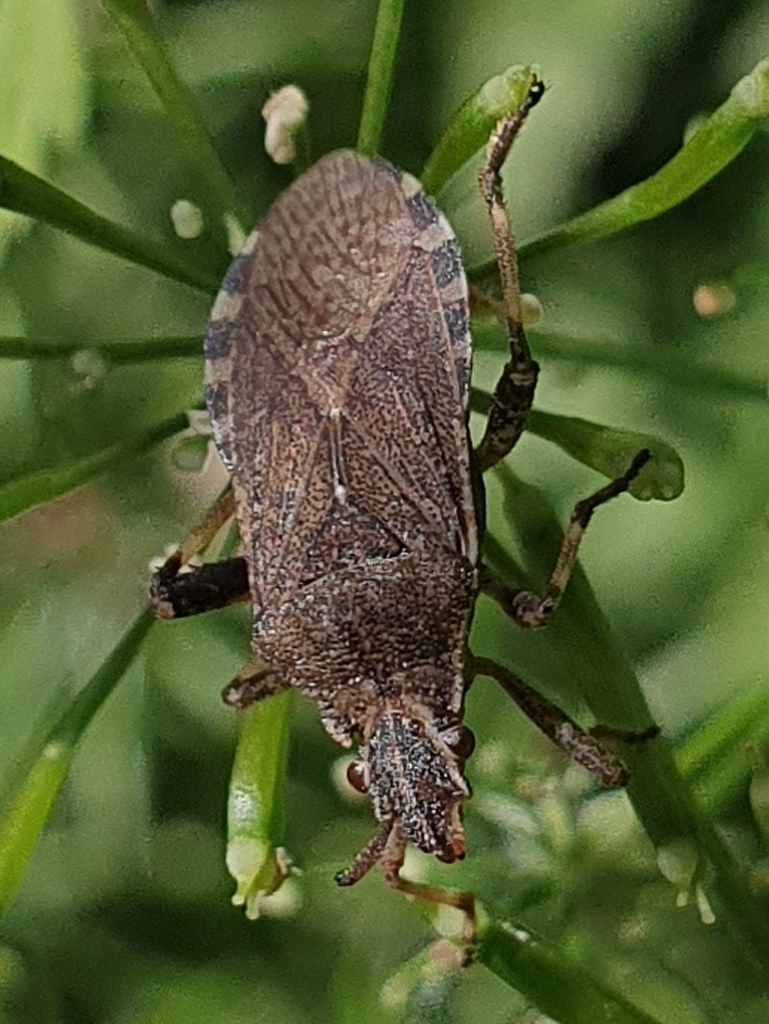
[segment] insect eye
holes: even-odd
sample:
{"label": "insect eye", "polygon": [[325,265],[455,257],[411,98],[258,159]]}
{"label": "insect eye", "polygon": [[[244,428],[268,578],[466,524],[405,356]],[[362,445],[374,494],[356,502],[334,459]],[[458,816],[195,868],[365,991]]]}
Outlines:
{"label": "insect eye", "polygon": [[460,761],[465,762],[471,755],[475,746],[475,737],[471,730],[465,726],[461,725],[444,733],[442,737],[443,740],[455,754]]}
{"label": "insect eye", "polygon": [[369,787],[368,772],[366,766],[358,761],[354,761],[349,764],[346,775],[349,783],[358,793],[367,794]]}

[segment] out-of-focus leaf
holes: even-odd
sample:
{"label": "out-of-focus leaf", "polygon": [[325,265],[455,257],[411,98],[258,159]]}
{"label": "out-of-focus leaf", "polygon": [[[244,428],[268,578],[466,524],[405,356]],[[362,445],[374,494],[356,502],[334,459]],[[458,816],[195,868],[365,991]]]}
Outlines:
{"label": "out-of-focus leaf", "polygon": [[[87,84],[83,68],[76,7],[72,0],[65,0],[52,4],[45,0],[25,0],[24,3],[3,4],[0,40],[0,152],[37,173],[45,173],[48,156],[54,146],[64,148],[76,145],[81,137],[88,112]],[[0,247],[11,235],[11,231],[0,230]],[[18,218],[2,215],[2,227]]]}
{"label": "out-of-focus leaf", "polygon": [[27,751],[23,759],[32,765],[17,790],[6,799],[4,813],[0,822],[0,910],[4,909],[16,890],[26,870],[30,858],[74,757],[80,739],[96,713],[101,707],[131,663],[155,618],[148,609],[139,616],[95,674],[64,710],[59,720],[36,751]]}
{"label": "out-of-focus leaf", "polygon": [[179,259],[163,245],[119,225],[96,213],[60,189],[0,155],[0,206],[34,218],[66,232],[84,241],[202,291],[215,294],[219,286],[219,280]]}
{"label": "out-of-focus leaf", "polygon": [[250,225],[253,219],[250,210],[241,202],[231,178],[222,163],[199,113],[191,93],[178,76],[163,46],[154,29],[149,9],[141,0],[101,0],[104,6],[122,33],[133,55],[144,71],[170,121],[178,132],[189,159],[199,170],[211,194],[216,196],[221,207],[222,219],[226,215],[234,217],[243,225]]}
{"label": "out-of-focus leaf", "polygon": [[85,457],[57,466],[37,471],[11,481],[0,487],[0,521],[13,517],[35,506],[54,499],[83,484],[108,469],[153,448],[167,438],[188,428],[189,422],[186,413],[181,413],[166,420],[139,436],[109,446]]}
{"label": "out-of-focus leaf", "polygon": [[108,363],[123,364],[177,358],[202,358],[202,336],[167,336],[155,338],[118,338],[112,337],[89,340],[89,345],[68,341],[60,341],[50,337],[30,337],[18,336],[0,337],[0,359],[68,359],[85,350],[97,353]]}
{"label": "out-of-focus leaf", "polygon": [[405,0],[379,0],[377,16],[368,69],[368,73],[358,137],[357,148],[361,153],[372,155],[377,153],[388,105],[395,58]]}
{"label": "out-of-focus leaf", "polygon": [[[768,383],[766,377],[746,377],[720,367],[695,361],[689,354],[663,344],[645,347],[624,345],[614,341],[581,338],[538,328],[530,333],[530,343],[537,359],[571,362],[581,365],[632,371],[661,378],[687,391],[707,394],[710,399],[726,402],[732,400],[768,402]],[[497,323],[492,324],[488,319],[481,319],[474,326],[473,334],[475,347],[479,350],[507,353],[509,345],[503,330]]]}

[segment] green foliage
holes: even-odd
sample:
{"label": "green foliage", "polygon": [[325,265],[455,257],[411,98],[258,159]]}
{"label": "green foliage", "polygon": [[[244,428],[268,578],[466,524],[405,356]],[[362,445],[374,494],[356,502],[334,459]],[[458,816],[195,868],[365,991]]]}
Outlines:
{"label": "green foliage", "polygon": [[[769,959],[766,830],[766,530],[766,256],[757,241],[768,204],[761,136],[723,177],[769,111],[766,61],[757,65],[749,26],[733,12],[718,26],[707,4],[649,4],[640,12],[542,4],[512,16],[491,3],[402,4],[334,5],[305,0],[169,5],[151,17],[140,0],[102,0],[110,18],[93,19],[94,0],[81,0],[89,35],[79,40],[73,0],[49,21],[15,12],[4,38],[29,37],[29,62],[7,47],[0,106],[0,204],[38,222],[12,222],[0,300],[0,387],[7,444],[0,454],[0,555],[7,571],[0,595],[0,654],[4,700],[0,760],[5,796],[0,824],[0,1018],[11,1021],[132,1020],[514,1021],[540,1011],[563,1023],[763,1021]],[[479,601],[472,647],[504,663],[581,720],[640,732],[657,718],[663,735],[621,751],[633,779],[627,794],[597,795],[580,769],[567,766],[485,680],[468,697],[468,719],[477,736],[467,862],[447,868],[410,854],[408,875],[477,891],[483,908],[477,967],[458,974],[431,941],[418,911],[371,878],[345,893],[331,879],[371,832],[371,811],[336,784],[344,764],[306,705],[283,698],[246,714],[237,746],[217,693],[248,654],[244,608],[152,629],[144,608],[149,559],[199,519],[224,482],[216,460],[190,473],[162,441],[188,433],[187,410],[200,404],[199,338],[232,233],[289,181],[262,154],[256,111],[275,82],[294,81],[309,92],[314,153],[351,143],[362,98],[358,145],[419,173],[444,206],[474,267],[473,284],[493,304],[497,293],[483,208],[469,180],[495,116],[521,102],[529,67],[497,73],[512,57],[541,60],[548,91],[511,156],[507,192],[513,221],[535,237],[521,248],[523,281],[543,298],[546,321],[530,333],[543,373],[528,436],[488,484],[486,558],[512,581],[541,588],[551,568],[569,506],[600,484],[583,466],[614,476],[642,445],[656,453],[635,495],[678,500],[644,507],[624,496],[595,516],[579,568],[548,630],[519,636],[490,601]],[[504,330],[478,315],[475,411],[483,413],[504,354]],[[735,309],[707,322],[688,302],[700,283],[726,280]],[[175,238],[167,211],[180,196],[201,209],[204,229],[196,240]],[[232,885],[224,870],[225,794],[230,776],[228,863],[255,924],[231,908]],[[304,871],[267,900],[255,898],[281,882],[283,845]],[[572,252],[572,243],[600,242],[684,203],[673,215],[624,237]],[[678,55],[660,80],[647,73],[661,51]],[[374,37],[364,88],[363,39]],[[454,925],[430,914],[432,927],[450,934]],[[679,149],[685,123],[697,114],[696,126]]]}

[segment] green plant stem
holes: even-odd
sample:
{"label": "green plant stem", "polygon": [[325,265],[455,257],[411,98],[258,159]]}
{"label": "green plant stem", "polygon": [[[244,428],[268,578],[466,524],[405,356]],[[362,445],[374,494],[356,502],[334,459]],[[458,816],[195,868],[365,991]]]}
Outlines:
{"label": "green plant stem", "polygon": [[535,78],[530,68],[517,65],[485,82],[451,117],[426,163],[420,177],[423,187],[428,194],[437,195],[468,160],[488,143],[489,138],[498,121],[503,117],[516,111],[526,98]]}
{"label": "green plant stem", "polygon": [[[606,621],[583,570],[577,564],[561,604],[545,632],[516,631],[515,644],[506,645],[501,656],[513,671],[545,692],[556,690],[556,702],[567,694],[585,701],[599,723],[626,732],[644,732],[653,722],[637,676]],[[767,983],[769,938],[766,912],[740,875],[728,849],[696,802],[679,772],[667,742],[660,736],[639,744],[623,744],[621,754],[631,778],[627,793],[645,830],[657,849],[679,839],[691,841],[714,868],[713,892],[717,903],[716,914],[728,929],[762,983]],[[503,577],[518,586],[540,589],[553,568],[563,532],[549,502],[539,490],[523,484],[504,465],[494,472],[504,487],[503,517],[506,523],[514,524],[519,548],[530,558],[525,568],[515,564],[499,542],[487,534],[484,543],[485,556]]]}
{"label": "green plant stem", "polygon": [[[675,156],[652,176],[591,210],[519,247],[519,256],[522,260],[570,245],[590,242],[616,234],[642,222],[655,218],[686,200],[734,160],[751,139],[769,113],[769,60],[764,60],[735,85],[726,101],[709,117],[704,120]],[[495,263],[490,262],[472,271],[471,280],[482,292],[498,295],[498,281]]]}
{"label": "green plant stem", "polygon": [[537,330],[532,334],[531,342],[538,358],[575,362],[580,364],[629,370],[660,377],[685,389],[702,391],[715,398],[723,400],[737,399],[767,401],[767,379],[743,377],[718,367],[699,363],[688,355],[663,344],[652,349],[635,346],[622,346],[614,342],[581,339],[546,331]]}
{"label": "green plant stem", "polygon": [[189,428],[189,421],[186,413],[180,413],[160,423],[144,433],[101,449],[85,457],[34,472],[8,482],[0,487],[0,521],[13,517],[35,506],[54,499],[87,482],[97,475],[129,459],[145,453],[166,439]]}
{"label": "green plant stem", "polygon": [[[527,333],[536,359],[575,363],[584,366],[632,371],[661,378],[689,391],[702,392],[715,399],[766,402],[769,397],[767,378],[745,377],[715,366],[699,363],[683,352],[663,343],[653,347],[621,344],[615,341],[585,339],[537,327]],[[475,323],[473,332],[476,350],[507,353],[510,344],[501,326],[485,318]]]}
{"label": "green plant stem", "polygon": [[70,234],[88,243],[206,293],[215,294],[218,289],[217,279],[177,258],[167,247],[102,217],[68,194],[4,157],[0,157],[0,206],[36,219]]}
{"label": "green plant stem", "polygon": [[69,769],[81,737],[97,712],[107,699],[133,660],[154,620],[151,611],[145,610],[136,620],[87,684],[70,702],[41,745],[34,751],[27,751],[27,759],[32,765],[21,784],[5,803],[5,811],[0,822],[0,912],[4,909],[14,894],[25,872],[38,839]]}
{"label": "green plant stem", "polygon": [[370,58],[357,144],[358,152],[374,156],[378,151],[388,104],[396,52],[405,0],[379,0],[375,29]]}
{"label": "green plant stem", "polygon": [[676,762],[680,772],[699,797],[707,802],[710,808],[722,808],[738,789],[747,784],[748,766],[745,756],[745,743],[752,742],[764,748],[769,740],[769,722],[763,712],[769,700],[769,679],[757,684],[752,678],[734,687],[735,697],[705,720],[699,722],[677,743]]}
{"label": "green plant stem", "polygon": [[502,980],[523,994],[542,1012],[564,1024],[663,1024],[663,1018],[640,1009],[614,988],[603,984],[578,965],[570,964],[562,952],[522,930],[493,921],[483,930],[476,959]]}
{"label": "green plant stem", "polygon": [[156,338],[104,338],[91,340],[87,343],[58,340],[52,337],[35,337],[13,336],[0,337],[0,359],[16,360],[29,359],[70,359],[78,353],[85,351],[98,353],[107,363],[128,364],[175,358],[202,358],[202,335],[187,336],[168,336]]}
{"label": "green plant stem", "polygon": [[[473,959],[484,966],[506,984],[519,992],[541,1012],[552,1016],[561,1024],[667,1024],[668,1019],[645,1011],[626,998],[616,986],[605,983],[555,945],[529,931],[525,927],[486,918],[485,908],[479,907],[482,923]],[[383,994],[386,1005],[402,1007],[408,1005],[420,988],[429,986],[434,994],[441,981],[449,981],[456,967],[447,947],[444,956],[436,956],[435,946],[430,946],[402,964],[384,984]],[[440,916],[435,905],[417,903],[421,911],[434,927],[440,927]]]}
{"label": "green plant stem", "polygon": [[243,714],[240,735],[233,765],[228,796],[227,866],[238,886],[232,902],[244,906],[248,917],[254,919],[259,915],[261,898],[275,891],[286,876],[285,867],[277,850],[281,837],[291,701],[292,694],[288,692],[276,695],[251,707]]}
{"label": "green plant stem", "polygon": [[179,78],[160,40],[154,31],[148,7],[142,0],[102,0],[103,5],[122,33],[132,54],[143,70],[169,119],[178,132],[189,159],[198,170],[212,195],[217,197],[222,213],[235,217],[242,227],[250,226],[253,218],[250,210],[241,201],[231,178],[221,161],[189,90]]}

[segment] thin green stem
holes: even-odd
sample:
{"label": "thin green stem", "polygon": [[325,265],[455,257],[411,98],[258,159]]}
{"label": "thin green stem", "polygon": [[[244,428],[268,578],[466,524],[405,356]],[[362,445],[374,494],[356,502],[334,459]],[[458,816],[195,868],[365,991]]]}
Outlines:
{"label": "thin green stem", "polygon": [[[587,243],[616,234],[640,223],[657,217],[683,202],[701,188],[737,157],[769,114],[769,60],[764,60],[735,85],[726,101],[709,117],[704,119],[678,153],[655,174],[591,210],[519,247],[519,256],[521,260],[569,245]],[[471,280],[483,292],[498,293],[498,277],[495,264],[491,262],[473,271]]]}
{"label": "thin green stem", "polygon": [[82,342],[62,341],[49,337],[0,336],[0,359],[14,360],[31,359],[69,359],[83,351],[96,352],[109,363],[128,364],[178,358],[202,358],[202,340],[200,336],[170,336],[155,338],[107,338],[90,340],[86,345]]}
{"label": "thin green stem", "polygon": [[33,851],[71,764],[82,735],[130,665],[154,620],[152,613],[146,609],[136,620],[84,688],[72,699],[42,743],[26,753],[26,760],[32,765],[20,785],[5,803],[5,812],[0,822],[0,912],[4,909],[14,894],[24,875]]}
{"label": "thin green stem", "polygon": [[160,40],[155,32],[147,5],[141,0],[101,0],[104,6],[122,33],[132,54],[145,73],[167,116],[178,132],[190,160],[199,171],[210,192],[217,197],[222,213],[234,216],[242,226],[249,226],[252,220],[251,211],[242,203],[232,180],[220,159],[190,91],[179,78]]}
{"label": "thin green stem", "polygon": [[[528,336],[537,360],[562,361],[597,367],[631,371],[661,378],[689,391],[701,392],[715,399],[766,402],[769,396],[767,377],[745,377],[719,367],[699,363],[683,352],[663,343],[653,346],[622,345],[614,341],[588,339],[536,328]],[[480,321],[473,333],[478,351],[508,352],[509,343],[503,330],[496,324],[490,329]]]}
{"label": "thin green stem", "polygon": [[714,398],[767,401],[767,379],[744,377],[719,367],[699,363],[689,355],[663,344],[655,345],[654,349],[620,345],[609,341],[592,341],[559,334],[554,332],[536,330],[532,336],[532,345],[538,358],[577,362],[581,364],[629,370],[662,377],[677,386],[706,393]]}
{"label": "thin green stem", "polygon": [[241,731],[233,765],[228,796],[227,866],[238,886],[232,902],[244,906],[247,916],[252,919],[258,917],[262,898],[275,892],[287,875],[287,868],[284,857],[277,849],[281,839],[286,768],[292,693],[288,692],[271,697],[244,711],[241,723]]}
{"label": "thin green stem", "polygon": [[425,191],[436,196],[468,160],[486,145],[493,130],[501,118],[515,112],[527,97],[535,76],[530,68],[516,65],[485,82],[451,117],[426,163],[420,178]]}
{"label": "thin green stem", "polygon": [[186,413],[179,413],[137,436],[111,445],[82,458],[30,473],[0,486],[0,521],[13,517],[33,507],[58,497],[87,482],[96,476],[113,467],[150,450],[168,438],[189,428],[189,421]]}
{"label": "thin green stem", "polygon": [[[482,924],[473,957],[507,985],[519,992],[535,1007],[563,1024],[663,1024],[671,1019],[646,1011],[629,999],[614,985],[605,983],[561,948],[530,931],[524,926],[486,918],[486,908],[478,906]],[[449,971],[452,961],[447,952],[438,958],[434,944],[402,964],[383,986],[383,1001],[390,1006],[407,1006],[423,986],[433,986]],[[423,901],[418,906],[426,918],[440,930],[441,922],[439,908]]]}
{"label": "thin green stem", "polygon": [[595,1024],[612,1021],[616,1024],[663,1024],[665,1018],[639,1008],[612,986],[608,986],[592,976],[580,965],[571,963],[561,950],[521,929],[493,921],[482,933],[476,959],[502,980],[523,994],[542,1012],[565,1024]]}
{"label": "thin green stem", "polygon": [[102,217],[71,196],[4,157],[0,157],[0,206],[36,219],[70,234],[86,242],[204,292],[214,295],[218,289],[217,279],[177,258],[167,247]]}
{"label": "thin green stem", "polygon": [[[543,636],[519,631],[514,645],[505,645],[503,660],[522,678],[585,702],[600,723],[628,732],[643,732],[653,722],[637,676],[614,635],[579,564],[571,578],[562,603]],[[768,971],[769,930],[764,909],[736,867],[730,851],[696,803],[675,764],[673,754],[662,735],[642,743],[623,745],[622,755],[631,779],[627,793],[645,830],[657,848],[680,839],[691,841],[714,868],[713,894],[716,898],[716,912],[740,946],[755,973],[765,982]],[[504,465],[495,472],[504,487],[504,520],[514,525],[520,550],[527,553],[528,561],[524,573],[492,536],[485,537],[484,550],[492,566],[514,585],[538,588],[550,575],[563,533],[551,506],[542,493],[516,479]]]}
{"label": "thin green stem", "polygon": [[368,69],[368,74],[357,144],[358,152],[374,156],[378,151],[388,104],[396,52],[405,0],[379,0],[377,18]]}

